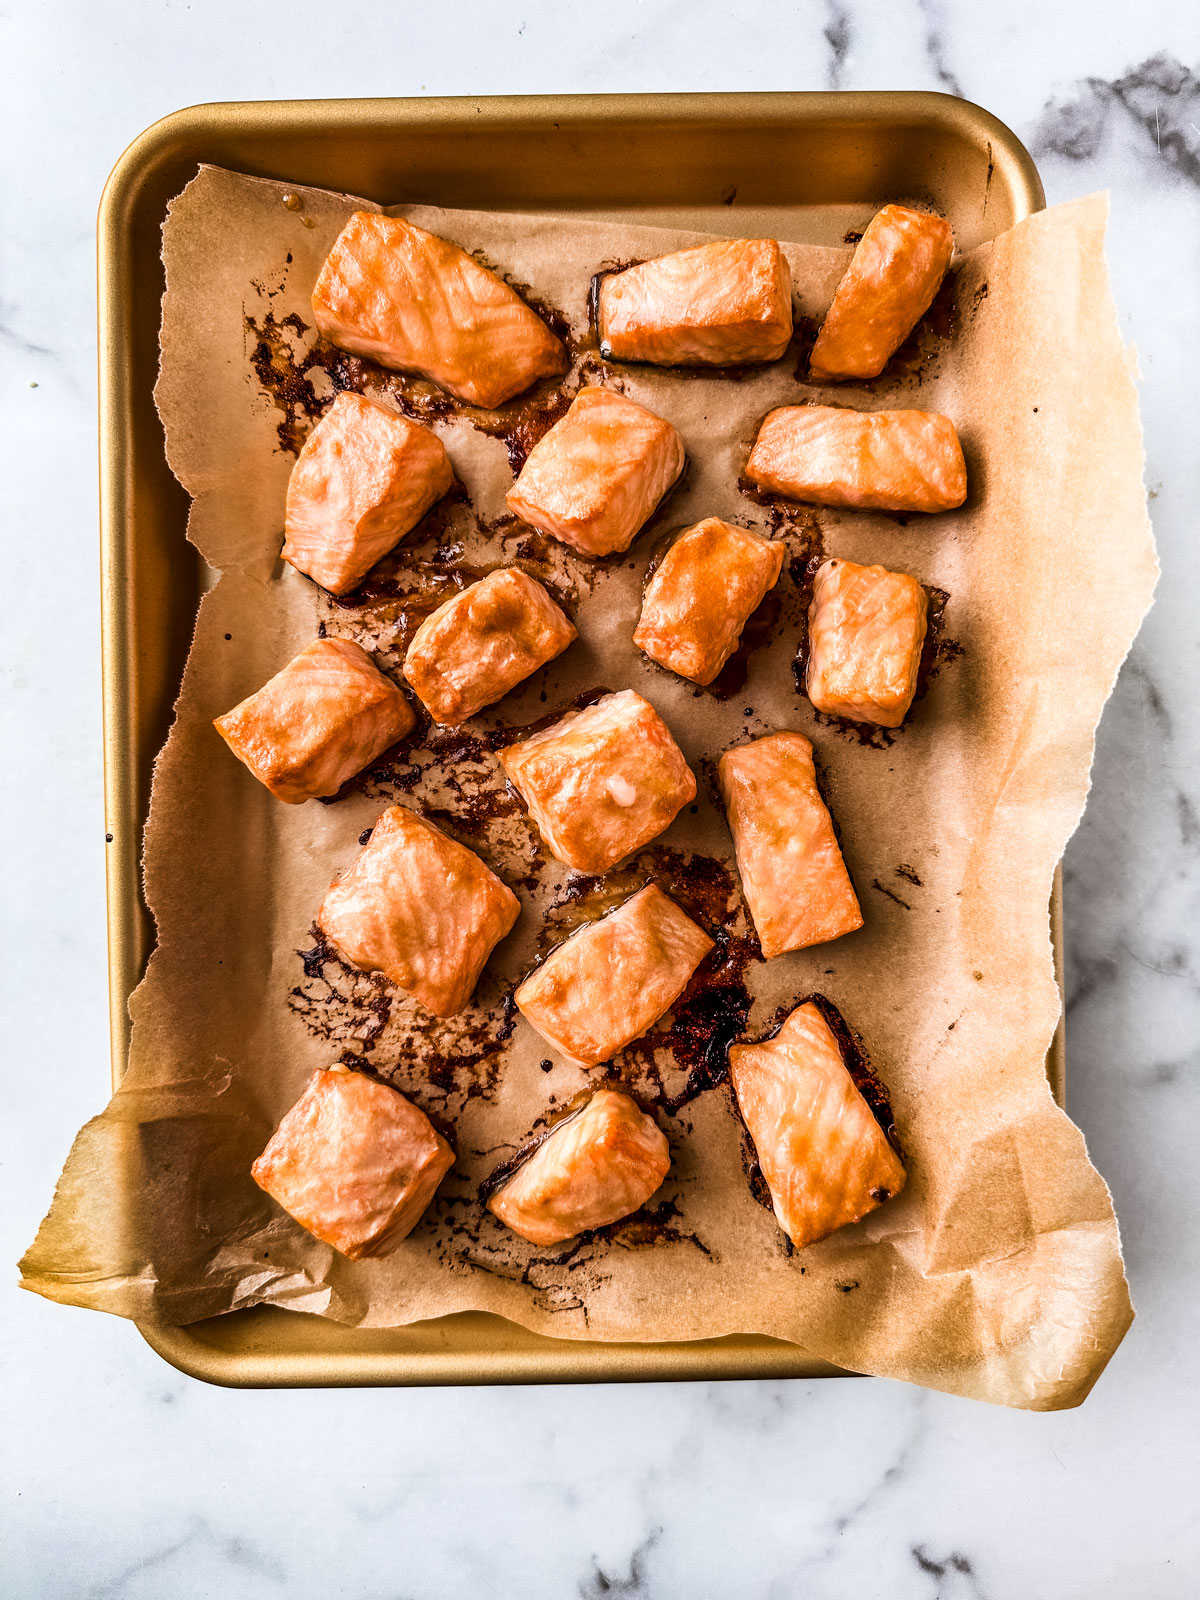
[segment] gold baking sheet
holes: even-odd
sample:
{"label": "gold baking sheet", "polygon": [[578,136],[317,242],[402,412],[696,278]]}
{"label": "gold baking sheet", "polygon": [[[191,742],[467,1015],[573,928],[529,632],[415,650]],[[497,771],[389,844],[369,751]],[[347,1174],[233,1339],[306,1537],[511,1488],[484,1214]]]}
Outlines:
{"label": "gold baking sheet", "polygon": [[[599,217],[719,230],[762,231],[801,241],[835,243],[876,204],[895,195],[925,196],[949,214],[964,249],[1002,231],[1043,203],[1036,172],[1017,140],[985,113],[951,97],[897,94],[552,98],[486,101],[402,101],[220,106],[182,112],[149,130],[122,159],[109,182],[100,217],[101,394],[106,744],[114,1076],[119,1078],[128,1042],[127,998],[142,972],[151,937],[139,889],[139,856],[152,762],[165,734],[205,572],[184,536],[187,501],[166,468],[153,400],[161,283],[158,233],[166,203],[202,161],[372,197],[521,211],[574,207]],[[809,1375],[836,1370],[779,1341],[742,1337],[686,1344],[618,1345],[547,1339],[492,1316],[472,1312],[389,1331],[355,1331],[294,1314],[255,1309],[168,1332],[143,1330],[166,1359],[199,1376],[226,1383],[466,1382]],[[1048,1062],[1057,1095],[1062,1089],[1061,1030]]]}

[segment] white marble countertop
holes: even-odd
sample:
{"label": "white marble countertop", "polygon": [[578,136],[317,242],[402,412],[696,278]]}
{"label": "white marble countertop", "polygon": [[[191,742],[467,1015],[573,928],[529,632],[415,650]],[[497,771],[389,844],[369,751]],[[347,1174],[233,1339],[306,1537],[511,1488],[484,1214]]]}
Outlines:
{"label": "white marble countertop", "polygon": [[886,1595],[893,1600],[1153,1600],[1196,1595],[1200,1550],[1195,1311],[1200,1283],[1194,1153],[1200,1106],[1200,722],[1196,408],[1181,405],[1200,327],[1200,15],[1193,0],[1003,0],[986,7],[941,0],[761,1],[744,7],[677,0],[392,6],[121,0],[113,7],[52,0],[3,17],[8,113],[1,318],[6,564],[16,602],[3,632],[8,1060],[1,1257],[12,1263],[32,1237],[75,1129],[103,1103],[107,1074],[96,552],[94,214],[103,180],[121,150],[147,123],[184,104],[219,99],[541,91],[932,88],[963,95],[993,110],[1030,145],[1052,202],[1108,186],[1114,195],[1110,251],[1122,324],[1140,352],[1148,480],[1165,581],[1100,728],[1092,803],[1066,858],[1070,1107],[1116,1197],[1140,1318],[1089,1401],[1074,1414],[1016,1415],[875,1380],[526,1390],[222,1392],[176,1374],[123,1323],[3,1290],[3,1590],[8,1596],[205,1597],[726,1597]]}

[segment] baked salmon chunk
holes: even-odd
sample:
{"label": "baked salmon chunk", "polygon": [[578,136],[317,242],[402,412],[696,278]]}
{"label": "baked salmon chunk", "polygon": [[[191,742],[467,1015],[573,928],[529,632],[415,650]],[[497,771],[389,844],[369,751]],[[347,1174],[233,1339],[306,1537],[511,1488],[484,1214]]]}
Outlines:
{"label": "baked salmon chunk", "polygon": [[535,444],[506,499],[512,513],[585,554],[596,556],[625,551],[683,471],[685,456],[682,440],[672,425],[611,389],[588,387],[581,389],[564,417]]}
{"label": "baked salmon chunk", "polygon": [[367,843],[349,869],[331,886],[317,915],[318,926],[353,966],[365,972],[378,971],[435,1015],[445,1018],[463,1010],[494,947],[510,931],[520,911],[517,896],[473,853],[403,806],[393,806],[379,818]]}
{"label": "baked salmon chunk", "polygon": [[778,1222],[795,1246],[802,1248],[859,1219],[900,1192],[906,1180],[905,1169],[846,1068],[838,1043],[817,1006],[810,1001],[794,1010],[774,1037],[757,1045],[733,1045],[729,1051],[730,1074],[742,1115],[751,1136]]}
{"label": "baked salmon chunk", "polygon": [[350,218],[324,263],[311,299],[319,332],[337,346],[395,369],[424,376],[459,400],[494,409],[541,378],[565,372],[569,360],[564,346],[535,312],[504,282],[458,246],[399,219],[359,211]]}
{"label": "baked salmon chunk", "polygon": [[967,494],[966,466],[954,424],[945,416],[913,410],[867,412],[820,406],[788,406],[771,411],[762,424],[747,465],[746,474],[754,484],[768,492],[821,505],[929,513],[952,509],[962,504]]}
{"label": "baked salmon chunk", "polygon": [[351,1259],[388,1254],[413,1230],[454,1161],[454,1152],[420,1109],[394,1089],[343,1067],[315,1072],[303,1095],[289,1111],[251,1170],[254,1181],[311,1234]]}
{"label": "baked salmon chunk", "polygon": [[416,716],[400,688],[376,667],[367,651],[351,640],[328,638],[314,641],[255,693],[213,723],[236,757],[278,798],[292,805],[338,792],[339,787],[412,729]]}
{"label": "baked salmon chunk", "polygon": [[877,376],[932,303],[951,261],[954,245],[953,229],[945,219],[889,204],[877,213],[867,227],[842,278],[811,353],[810,370],[813,380],[869,379]]}
{"label": "baked salmon chunk", "polygon": [[651,704],[630,689],[607,695],[584,710],[569,713],[552,726],[498,752],[503,771],[521,795],[547,847],[558,860],[580,872],[602,873],[652,840],[669,826],[680,809],[696,796],[696,781],[671,733]]}
{"label": "baked salmon chunk", "polygon": [[623,1218],[643,1205],[660,1186],[670,1167],[668,1142],[656,1123],[624,1093],[601,1089],[576,1113],[556,1125],[512,1176],[490,1195],[486,1206],[511,1230],[535,1245],[552,1245]]}
{"label": "baked salmon chunk", "polygon": [[576,932],[556,948],[515,993],[516,1007],[547,1041],[579,1065],[590,1067],[606,1062],[653,1026],[679,998],[697,967],[713,947],[713,940],[656,885],[648,885],[606,916]]}
{"label": "baked salmon chunk", "polygon": [[901,725],[914,697],[927,623],[927,596],[922,586],[912,576],[875,565],[865,566],[833,558],[818,568],[808,614],[809,644],[806,685],[810,701],[820,712],[891,728]]}
{"label": "baked salmon chunk", "polygon": [[304,443],[288,484],[282,559],[335,595],[351,592],[373,566],[409,533],[451,486],[454,472],[441,441],[427,428],[355,393],[341,393]]}
{"label": "baked salmon chunk", "polygon": [[737,647],[743,627],[780,576],[786,546],[712,516],[688,529],[672,545],[646,584],[640,620],[632,638],[657,663],[698,684],[707,685],[715,679]]}
{"label": "baked salmon chunk", "polygon": [[668,365],[725,365],[776,361],[784,352],[792,335],[791,274],[777,241],[766,239],[721,240],[670,254],[600,278],[597,296],[597,321],[601,354],[607,359]]}
{"label": "baked salmon chunk", "polygon": [[577,637],[577,631],[543,586],[517,568],[496,571],[446,601],[418,629],[408,648],[403,673],[436,722],[455,726],[501,698],[527,677],[565,650]]}
{"label": "baked salmon chunk", "polygon": [[744,896],[758,935],[764,959],[835,939],[862,926],[861,911],[842,857],[829,813],[818,791],[811,743],[798,732],[782,731],[725,752],[718,765],[718,780],[730,824]]}

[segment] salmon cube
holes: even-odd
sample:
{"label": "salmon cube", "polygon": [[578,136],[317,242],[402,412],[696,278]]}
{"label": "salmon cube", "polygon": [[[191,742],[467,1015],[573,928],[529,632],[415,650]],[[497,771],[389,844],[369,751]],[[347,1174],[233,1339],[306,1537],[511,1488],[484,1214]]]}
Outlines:
{"label": "salmon cube", "polygon": [[711,684],[738,646],[743,627],[781,575],[785,546],[712,516],[690,528],[674,541],[647,583],[634,642],[659,664],[700,685]]}
{"label": "salmon cube", "polygon": [[254,1181],[311,1234],[351,1259],[389,1254],[414,1229],[456,1157],[421,1110],[394,1089],[343,1067],[315,1072],[303,1095],[289,1111],[251,1169]]}
{"label": "salmon cube", "polygon": [[602,873],[649,842],[668,827],[680,809],[696,796],[696,781],[672,735],[653,707],[632,690],[607,695],[582,711],[570,712],[549,728],[497,753],[504,771],[522,797],[549,850],[558,860],[580,872]]}
{"label": "salmon cube", "polygon": [[658,1190],[670,1167],[669,1145],[658,1126],[630,1097],[618,1091],[599,1090],[580,1111],[556,1124],[523,1164],[487,1199],[487,1206],[509,1229],[535,1245],[555,1245],[581,1232],[606,1226],[634,1212]]}
{"label": "salmon cube", "polygon": [[331,794],[412,729],[416,719],[411,706],[397,685],[378,669],[367,652],[354,641],[331,638],[315,640],[254,694],[213,723],[236,757],[278,798],[292,805]]}
{"label": "salmon cube", "polygon": [[682,440],[671,424],[612,390],[589,386],[581,389],[564,417],[542,437],[530,453],[506,501],[511,511],[537,528],[588,555],[598,556],[625,551],[683,471],[685,456]]}
{"label": "salmon cube", "polygon": [[730,1074],[741,1113],[752,1138],[779,1225],[799,1249],[859,1219],[899,1193],[906,1182],[905,1169],[846,1067],[837,1041],[816,1004],[809,1002],[794,1010],[774,1037],[760,1044],[730,1046]]}
{"label": "salmon cube", "polygon": [[461,248],[401,219],[361,211],[350,218],[324,263],[311,299],[318,330],[335,345],[394,369],[422,375],[461,401],[493,409],[542,378],[565,372],[569,361],[564,345],[515,291]]}
{"label": "salmon cube", "polygon": [[725,752],[718,765],[718,781],[727,810],[744,896],[758,935],[764,959],[835,939],[862,926],[861,911],[840,850],[829,813],[818,791],[811,743],[798,732],[782,731]]}
{"label": "salmon cube", "polygon": [[927,599],[923,586],[908,574],[831,558],[818,569],[808,615],[809,649],[806,688],[813,705],[821,712],[893,729],[902,723],[915,693],[927,621]]}
{"label": "salmon cube", "polygon": [[372,567],[415,527],[431,506],[448,491],[454,478],[451,464],[442,443],[432,431],[383,406],[350,392],[340,394],[306,440],[291,474],[287,494],[282,558],[334,595],[350,593]]}
{"label": "salmon cube", "polygon": [[811,354],[810,373],[815,382],[876,377],[931,304],[950,264],[954,246],[953,230],[947,220],[896,205],[886,205],[870,221],[838,287]]}
{"label": "salmon cube", "polygon": [[511,931],[520,910],[517,896],[473,853],[407,808],[395,805],[383,813],[354,863],[330,888],[316,918],[320,928],[354,967],[367,972],[378,971],[436,1016],[452,1016],[464,1008],[495,945]]}
{"label": "salmon cube", "polygon": [[932,513],[961,506],[967,495],[966,466],[954,424],[945,416],[913,410],[898,410],[869,413],[832,407],[790,406],[770,411],[762,425],[747,464],[747,477],[758,487],[772,493],[821,505]]}
{"label": "salmon cube", "polygon": [[655,885],[648,885],[603,918],[577,931],[555,949],[514,994],[517,1007],[536,1030],[555,1047],[579,1065],[590,1067],[606,1062],[649,1029],[670,1009],[714,944],[707,934]]}
{"label": "salmon cube", "polygon": [[597,299],[597,319],[601,354],[608,359],[666,365],[722,365],[775,361],[786,351],[793,330],[790,268],[777,242],[769,239],[720,240],[667,255],[600,278]]}
{"label": "salmon cube", "polygon": [[526,678],[566,649],[577,637],[577,630],[541,584],[515,567],[494,572],[448,600],[419,627],[408,648],[403,673],[435,721],[454,727],[501,698]]}

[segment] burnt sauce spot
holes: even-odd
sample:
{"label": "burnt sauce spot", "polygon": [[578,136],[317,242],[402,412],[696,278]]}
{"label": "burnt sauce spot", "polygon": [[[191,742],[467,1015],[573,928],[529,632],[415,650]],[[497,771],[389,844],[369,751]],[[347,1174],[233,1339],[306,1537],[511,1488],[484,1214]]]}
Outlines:
{"label": "burnt sauce spot", "polygon": [[746,684],[751,658],[775,637],[783,606],[783,598],[778,585],[766,595],[744,625],[736,648],[714,680],[703,687],[705,692],[717,701],[725,701],[738,695]]}
{"label": "burnt sauce spot", "polygon": [[[927,310],[889,360],[881,374],[872,379],[858,380],[837,387],[857,390],[870,394],[890,388],[898,382],[920,384],[936,373],[941,357],[954,338],[960,322],[958,269],[950,268]],[[802,349],[794,371],[799,382],[812,382],[808,370],[812,347],[819,327],[814,323],[812,336]],[[862,236],[852,231],[843,236],[846,244],[857,244]]]}
{"label": "burnt sauce spot", "polygon": [[869,392],[875,392],[897,379],[908,379],[920,384],[936,372],[942,356],[956,335],[959,324],[959,271],[952,267],[944,278],[929,308],[891,358],[880,377],[855,385]]}
{"label": "burnt sauce spot", "polygon": [[[580,929],[604,917],[653,882],[707,932],[714,945],[663,1023],[647,1032],[596,1073],[605,1084],[633,1094],[645,1106],[674,1117],[700,1095],[728,1080],[727,1047],[744,1033],[753,1000],[744,978],[748,964],[762,960],[756,938],[736,932],[739,905],[729,865],[711,857],[658,845],[640,853],[632,862],[602,877],[577,876],[567,884],[545,914],[531,971],[544,962],[551,952]],[[664,1073],[663,1055],[673,1064]]]}
{"label": "burnt sauce spot", "polygon": [[[557,1264],[563,1264],[585,1249],[592,1253],[596,1247],[616,1245],[629,1250],[665,1244],[690,1244],[711,1260],[712,1252],[696,1233],[682,1226],[683,1218],[677,1199],[662,1199],[656,1204],[648,1204],[611,1224],[582,1232],[564,1243],[565,1254],[557,1257]],[[581,1114],[597,1090],[590,1087],[576,1095],[567,1106],[549,1114],[545,1124],[490,1170],[477,1188],[478,1203],[483,1206],[509,1182],[550,1137]],[[626,1086],[605,1084],[604,1087],[618,1087],[637,1101],[643,1110],[650,1112],[644,1100]]]}
{"label": "burnt sauce spot", "polygon": [[360,1070],[370,1069],[372,1075],[445,1116],[479,1096],[492,1099],[500,1081],[504,1047],[515,1026],[515,1006],[486,971],[469,1008],[453,1018],[438,1019],[394,989],[380,973],[363,973],[348,963],[314,923],[310,930],[312,946],[297,951],[305,977],[289,990],[288,1005],[313,1037],[342,1047],[341,1062]]}
{"label": "burnt sauce spot", "polygon": [[589,385],[603,386],[612,375],[608,366],[595,354],[587,354],[576,360],[567,379],[543,380],[531,390],[491,412],[471,417],[476,429],[499,441],[504,445],[514,477],[520,473],[531,451],[547,432],[565,417],[580,388]]}
{"label": "burnt sauce spot", "polygon": [[855,1085],[893,1148],[903,1161],[904,1154],[897,1135],[889,1093],[886,1086],[872,1068],[865,1046],[855,1030],[851,1028],[834,1003],[819,991],[798,1000],[781,1015],[773,1032],[777,1032],[787,1014],[798,1006],[810,1002],[816,1006],[837,1042],[844,1063]]}
{"label": "burnt sauce spot", "polygon": [[483,1204],[508,1183],[555,1131],[580,1115],[596,1092],[593,1086],[578,1093],[564,1106],[546,1113],[542,1120],[543,1125],[537,1128],[501,1161],[491,1168],[478,1187],[478,1200]]}
{"label": "burnt sauce spot", "polygon": [[304,980],[289,990],[288,1006],[314,1037],[330,1043],[356,1044],[360,1053],[372,1051],[391,1019],[392,991],[381,974],[365,973],[347,963],[315,922],[310,928],[312,947],[296,951],[303,966]]}
{"label": "burnt sauce spot", "polygon": [[713,1253],[696,1233],[681,1226],[682,1216],[677,1201],[665,1200],[656,1205],[647,1205],[628,1217],[597,1231],[597,1237],[605,1237],[612,1243],[627,1249],[645,1248],[663,1244],[686,1243],[692,1245],[711,1260]]}
{"label": "burnt sauce spot", "polygon": [[877,877],[872,879],[871,887],[892,901],[898,906],[907,911],[912,911],[912,905],[903,899],[890,888],[883,884]]}
{"label": "burnt sauce spot", "polygon": [[794,354],[793,377],[799,382],[805,383],[809,381],[808,372],[812,350],[821,327],[821,320],[808,316],[794,315],[793,324],[793,339],[791,348]]}
{"label": "burnt sauce spot", "polygon": [[587,297],[588,315],[587,344],[590,348],[599,348],[599,296],[602,283],[608,277],[617,275],[634,266],[641,265],[644,258],[631,258],[624,260],[613,260],[608,262],[591,278]]}
{"label": "burnt sauce spot", "polygon": [[932,684],[944,669],[963,657],[965,650],[961,644],[947,634],[945,613],[951,597],[945,590],[925,585],[928,602],[927,629],[918,676],[914,705],[927,694]]}
{"label": "burnt sauce spot", "polygon": [[752,1197],[760,1206],[773,1213],[774,1209],[771,1193],[758,1160],[757,1151],[749,1132],[743,1124],[741,1128],[741,1141],[740,1154],[743,1171]]}
{"label": "burnt sauce spot", "polygon": [[269,310],[259,318],[244,313],[243,322],[250,364],[261,386],[282,416],[276,427],[281,450],[297,456],[312,426],[319,420],[338,392],[385,393],[398,410],[410,419],[426,423],[452,417],[462,409],[456,401],[425,380],[385,369],[376,363],[340,350],[320,338],[310,345],[305,342],[311,327],[294,311],[279,319]]}

